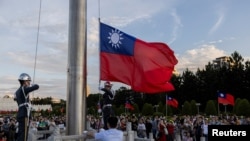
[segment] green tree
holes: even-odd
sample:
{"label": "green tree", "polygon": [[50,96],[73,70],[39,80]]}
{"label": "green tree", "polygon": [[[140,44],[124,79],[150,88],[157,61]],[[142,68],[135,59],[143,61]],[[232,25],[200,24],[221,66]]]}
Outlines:
{"label": "green tree", "polygon": [[239,109],[238,110],[241,100],[241,98],[237,98],[235,101],[235,105],[233,107],[233,113],[235,113],[236,114]]}
{"label": "green tree", "polygon": [[154,112],[152,104],[145,103],[143,106],[142,113],[142,115],[149,116],[149,115],[153,115]]}
{"label": "green tree", "polygon": [[196,101],[195,100],[191,100],[190,104],[191,108],[191,115],[195,115],[198,114],[198,109],[196,105]]}
{"label": "green tree", "polygon": [[217,110],[216,105],[214,102],[214,100],[209,100],[206,104],[205,111],[206,115],[209,115],[207,116],[212,115],[217,115],[217,111],[216,108]]}
{"label": "green tree", "polygon": [[[173,115],[174,107],[170,107],[172,106],[167,105],[167,111],[165,113],[167,112],[167,116],[172,116]],[[166,109],[166,108],[165,107],[165,109]]]}
{"label": "green tree", "polygon": [[248,100],[246,99],[242,99],[241,101],[240,99],[239,105],[236,112],[237,115],[248,116],[250,115],[250,105]]}
{"label": "green tree", "polygon": [[125,107],[122,105],[121,104],[118,108],[117,107],[115,111],[116,115],[120,115],[124,113],[125,113]]}
{"label": "green tree", "polygon": [[191,113],[191,104],[187,101],[185,101],[182,108],[182,114],[185,115],[190,115]]}

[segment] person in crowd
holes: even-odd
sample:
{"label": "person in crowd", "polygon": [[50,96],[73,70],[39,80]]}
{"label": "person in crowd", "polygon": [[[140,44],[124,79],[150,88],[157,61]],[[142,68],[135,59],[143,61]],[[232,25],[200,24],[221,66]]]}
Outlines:
{"label": "person in crowd", "polygon": [[87,132],[86,135],[92,137],[96,140],[103,141],[123,141],[123,133],[122,131],[117,129],[118,123],[118,118],[114,116],[112,116],[108,118],[107,122],[108,130],[100,131],[101,132],[89,131]]}
{"label": "person in crowd", "polygon": [[194,122],[194,127],[195,139],[196,141],[200,141],[201,135],[202,137],[202,130],[203,118],[200,116],[198,117],[197,118]]}
{"label": "person in crowd", "polygon": [[30,127],[28,128],[30,128],[32,132],[37,132],[38,128],[37,130],[38,126],[37,122],[38,124],[38,122],[34,120],[30,121]]}
{"label": "person in crowd", "polygon": [[132,131],[137,131],[138,121],[136,116],[134,114],[131,119],[131,125]]}
{"label": "person in crowd", "polygon": [[93,129],[97,128],[96,127],[96,122],[94,117],[91,117],[90,122],[90,127]]}
{"label": "person in crowd", "polygon": [[110,116],[114,116],[115,115],[113,109],[112,110],[112,105],[114,98],[114,94],[112,90],[112,88],[113,84],[112,84],[108,81],[107,80],[104,84],[104,88],[101,88],[102,91],[104,91],[102,103],[101,105],[102,105],[103,118],[104,124],[104,129],[106,130],[108,129],[107,124],[107,120]]}
{"label": "person in crowd", "polygon": [[146,127],[144,122],[144,118],[141,117],[139,120],[137,130],[137,136],[140,138],[145,138],[146,136]]}
{"label": "person in crowd", "polygon": [[170,119],[167,123],[168,135],[168,136],[167,140],[170,141],[174,141],[175,137],[174,132],[174,127],[175,129],[174,124],[175,123],[171,120]]}
{"label": "person in crowd", "polygon": [[3,125],[2,124],[2,129],[4,133],[3,137],[7,139],[5,140],[9,140],[9,134],[10,124],[7,119],[5,119]]}
{"label": "person in crowd", "polygon": [[49,125],[49,130],[52,131],[52,134],[48,135],[47,141],[54,141],[54,139],[55,137],[60,135],[60,130],[58,125],[56,125],[54,118],[50,118],[50,121],[48,127]]}
{"label": "person in crowd", "polygon": [[166,135],[164,129],[165,127],[166,129],[166,126],[164,122],[164,119],[160,119],[158,125],[158,130],[159,134],[158,132],[158,137],[157,141],[166,141],[167,140]]}
{"label": "person in crowd", "polygon": [[157,138],[158,130],[158,124],[159,120],[158,116],[157,117],[156,115],[152,121],[152,128],[153,138],[156,139]]}
{"label": "person in crowd", "polygon": [[95,130],[99,131],[99,129],[103,128],[102,119],[101,117],[98,117],[95,122],[95,128],[93,129],[97,129]]}
{"label": "person in crowd", "polygon": [[190,132],[184,132],[183,139],[183,141],[193,141],[193,137],[192,139]]}
{"label": "person in crowd", "polygon": [[145,125],[146,127],[146,133],[148,139],[149,137],[149,135],[152,131],[152,122],[150,118],[147,118],[146,121]]}
{"label": "person in crowd", "polygon": [[38,89],[39,89],[39,85],[37,84],[35,84],[31,85],[31,77],[26,73],[21,73],[18,79],[20,86],[15,93],[15,99],[18,105],[18,107],[17,120],[19,125],[18,128],[18,132],[17,141],[25,141],[27,140],[28,132],[28,125],[31,111],[31,106],[29,97],[29,93]]}
{"label": "person in crowd", "polygon": [[10,121],[9,134],[9,140],[7,141],[15,141],[15,137],[16,127],[16,123],[15,119],[11,118]]}
{"label": "person in crowd", "polygon": [[121,116],[120,121],[118,125],[118,129],[124,131],[126,131],[126,126],[127,122],[125,117],[122,117]]}
{"label": "person in crowd", "polygon": [[205,139],[205,141],[208,141],[208,128],[209,122],[208,118],[205,118],[204,122],[201,126],[202,130],[202,135]]}
{"label": "person in crowd", "polygon": [[0,140],[5,139],[4,132],[2,128],[3,126],[3,122],[4,121],[0,120]]}

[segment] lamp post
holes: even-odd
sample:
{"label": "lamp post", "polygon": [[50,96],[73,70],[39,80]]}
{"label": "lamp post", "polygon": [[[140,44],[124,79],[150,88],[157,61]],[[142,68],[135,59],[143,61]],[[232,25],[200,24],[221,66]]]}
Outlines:
{"label": "lamp post", "polygon": [[155,109],[156,107],[156,112],[158,112],[158,109],[159,105],[154,105]]}
{"label": "lamp post", "polygon": [[197,112],[199,115],[199,107],[201,104],[200,103],[196,103],[197,108]]}
{"label": "lamp post", "polygon": [[225,109],[225,113],[227,113],[227,104],[223,104]]}

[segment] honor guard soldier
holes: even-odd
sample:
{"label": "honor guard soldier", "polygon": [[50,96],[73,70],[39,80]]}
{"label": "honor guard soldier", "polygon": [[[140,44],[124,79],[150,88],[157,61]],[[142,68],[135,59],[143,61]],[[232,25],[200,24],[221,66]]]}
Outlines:
{"label": "honor guard soldier", "polygon": [[104,83],[104,88],[101,88],[102,91],[104,91],[102,105],[103,119],[104,125],[104,129],[107,130],[108,128],[107,123],[108,119],[110,116],[114,116],[114,112],[112,108],[112,104],[114,99],[114,94],[111,88],[112,88],[113,85],[108,81]]}
{"label": "honor guard soldier", "polygon": [[18,130],[17,141],[27,141],[28,130],[29,118],[30,118],[31,106],[29,98],[29,93],[35,90],[39,89],[39,85],[35,84],[31,85],[31,78],[28,74],[24,73],[21,73],[18,79],[19,83],[20,81],[20,86],[17,90],[15,94],[15,99],[18,105],[17,122],[18,120]]}

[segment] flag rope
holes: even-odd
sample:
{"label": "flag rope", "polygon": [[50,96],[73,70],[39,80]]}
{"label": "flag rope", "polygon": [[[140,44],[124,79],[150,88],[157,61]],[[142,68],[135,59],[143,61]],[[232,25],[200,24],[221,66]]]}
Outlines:
{"label": "flag rope", "polygon": [[[36,68],[37,62],[37,58],[38,46],[39,40],[40,26],[41,12],[42,0],[40,0],[39,8],[39,12],[38,16],[39,14],[38,18],[37,33],[36,41],[35,56],[34,62],[33,77],[33,85],[35,82]],[[34,98],[34,90],[33,93],[32,97]]]}

